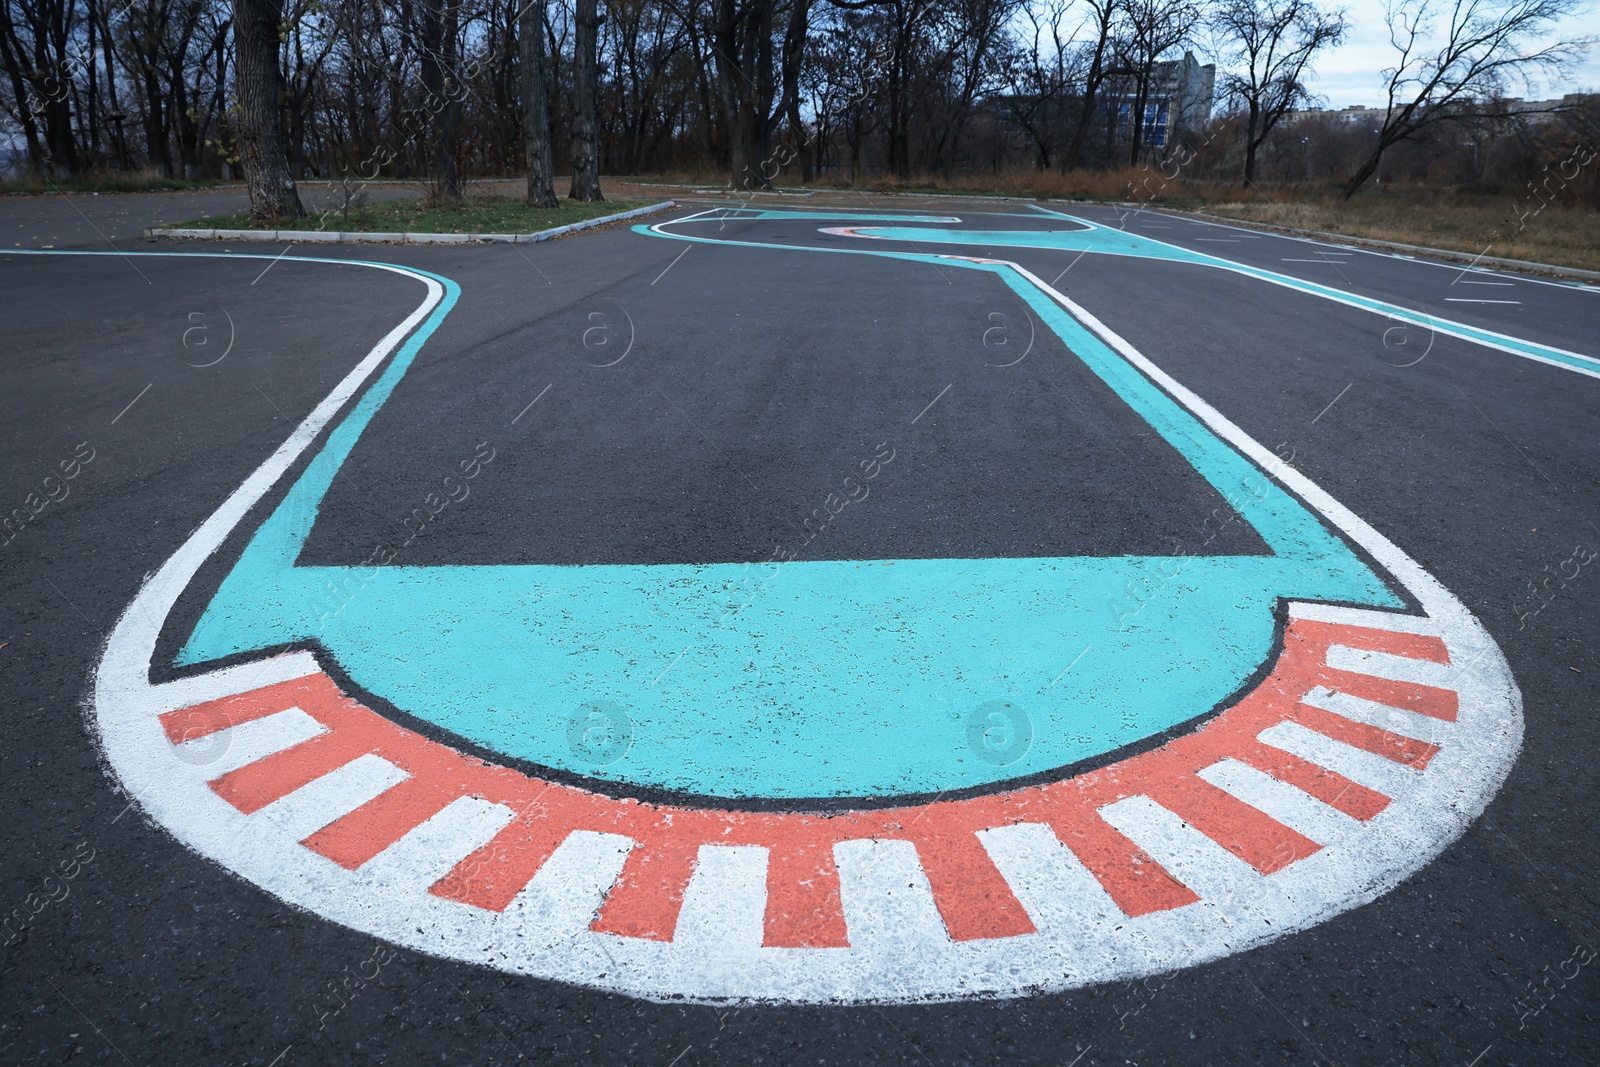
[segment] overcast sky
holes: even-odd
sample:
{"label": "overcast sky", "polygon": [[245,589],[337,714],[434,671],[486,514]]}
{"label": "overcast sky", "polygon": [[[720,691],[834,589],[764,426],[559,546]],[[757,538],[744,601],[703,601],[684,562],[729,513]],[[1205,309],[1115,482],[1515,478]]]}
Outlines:
{"label": "overcast sky", "polygon": [[[1310,84],[1314,92],[1325,99],[1327,106],[1338,108],[1354,104],[1376,105],[1384,103],[1382,80],[1379,72],[1393,64],[1396,52],[1389,41],[1382,0],[1335,0],[1327,6],[1347,7],[1352,30],[1344,44],[1318,58]],[[1507,95],[1529,99],[1544,99],[1578,91],[1600,91],[1600,49],[1590,49],[1583,64],[1567,85],[1540,83],[1530,91],[1520,84],[1510,86]],[[1600,30],[1600,14],[1591,2],[1587,11],[1561,25],[1556,39],[1588,35]]]}

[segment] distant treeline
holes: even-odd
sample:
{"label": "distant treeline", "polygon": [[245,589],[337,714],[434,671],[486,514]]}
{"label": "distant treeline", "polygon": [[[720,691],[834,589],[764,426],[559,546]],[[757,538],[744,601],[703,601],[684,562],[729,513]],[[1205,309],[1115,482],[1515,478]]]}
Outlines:
{"label": "distant treeline", "polygon": [[[1529,43],[1570,10],[1570,0],[1503,0],[1495,9],[1508,31],[1487,45],[1492,57],[1430,48],[1399,53],[1391,113],[1413,106],[1403,123],[1296,118],[1314,60],[1347,31],[1341,14],[1297,0],[605,0],[600,5],[595,109],[599,170],[609,174],[670,173],[746,184],[844,178],[983,175],[1029,167],[1050,170],[1120,168],[1183,155],[1186,178],[1345,182],[1375,160],[1370,177],[1484,187],[1520,184],[1576,143],[1600,137],[1595,98],[1572,98],[1558,114],[1518,115],[1497,98],[1525,67],[1558,63],[1577,41],[1546,49]],[[294,178],[437,178],[441,145],[463,176],[518,176],[527,172],[519,27],[541,23],[554,167],[566,173],[573,130],[576,8],[557,0],[532,24],[515,0],[289,0],[279,10],[280,142]],[[0,139],[29,170],[56,179],[89,173],[150,171],[192,179],[238,176],[240,135],[233,5],[227,0],[0,0]],[[1216,110],[1181,125],[1156,107],[1165,91],[1161,66],[1193,50],[1216,61]],[[1404,0],[1414,16],[1434,17],[1427,0]],[[1447,38],[1456,28],[1448,8],[1439,9]]]}

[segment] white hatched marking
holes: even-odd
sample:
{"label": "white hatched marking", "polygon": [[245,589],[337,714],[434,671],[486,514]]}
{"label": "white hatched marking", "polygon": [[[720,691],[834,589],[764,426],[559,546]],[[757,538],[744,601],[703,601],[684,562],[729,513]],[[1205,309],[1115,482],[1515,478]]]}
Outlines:
{"label": "white hatched marking", "polygon": [[1023,823],[988,829],[978,834],[995,864],[1039,931],[1063,933],[1092,929],[1103,922],[1118,920],[1123,914],[1103,887],[1047,824]]}
{"label": "white hatched marking", "polygon": [[270,827],[274,835],[287,835],[299,841],[372,799],[408,777],[404,771],[388,761],[370,753],[361,756],[272,803],[249,817],[252,824],[259,827]]}
{"label": "white hatched marking", "polygon": [[685,893],[673,940],[676,946],[713,945],[725,950],[734,946],[758,948],[763,941],[768,851],[763,847],[704,845],[699,848],[697,865]]}
{"label": "white hatched marking", "polygon": [[174,752],[181,761],[203,771],[205,778],[209,781],[325,732],[323,725],[297,706],[289,709],[187,741],[175,747]]}
{"label": "white hatched marking", "polygon": [[493,838],[515,815],[510,808],[475,797],[459,797],[360,868],[361,874],[389,884],[422,892],[446,875],[456,864]]}
{"label": "white hatched marking", "polygon": [[1286,826],[1323,845],[1333,845],[1361,827],[1360,821],[1313,797],[1293,785],[1283,782],[1248,764],[1229,758],[1197,771],[1199,777],[1220,788]]}
{"label": "white hatched marking", "polygon": [[1332,668],[1389,680],[1414,683],[1453,690],[1456,685],[1457,669],[1449,665],[1381,652],[1364,650],[1333,644],[1328,647],[1325,663]]}
{"label": "white hatched marking", "polygon": [[1263,731],[1257,736],[1262,742],[1301,757],[1393,799],[1402,797],[1421,781],[1421,772],[1333,739],[1294,722],[1281,722]]}
{"label": "white hatched marking", "polygon": [[1228,921],[1254,920],[1258,917],[1274,923],[1286,921],[1290,910],[1283,894],[1269,879],[1173,813],[1145,796],[1128,797],[1099,810],[1104,819],[1145,851],[1176,878],[1202,898],[1202,906],[1214,908]]}
{"label": "white hatched marking", "polygon": [[861,839],[836,843],[834,851],[841,881],[841,897],[851,948],[872,947],[875,951],[890,952],[900,948],[917,952],[930,942],[950,942],[914,845],[910,841]]}
{"label": "white hatched marking", "polygon": [[1302,703],[1409,738],[1439,745],[1452,725],[1439,719],[1320,687],[1314,688],[1301,699]]}
{"label": "white hatched marking", "polygon": [[529,924],[554,941],[598,936],[604,940],[612,935],[591,935],[588,928],[619,875],[632,842],[624,836],[580,830],[572,832],[552,854],[529,884],[507,907],[505,917],[511,925]]}

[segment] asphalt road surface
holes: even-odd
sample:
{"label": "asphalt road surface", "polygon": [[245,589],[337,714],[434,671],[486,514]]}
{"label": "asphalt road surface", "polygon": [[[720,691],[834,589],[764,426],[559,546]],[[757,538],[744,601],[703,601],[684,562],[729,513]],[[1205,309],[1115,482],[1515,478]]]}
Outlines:
{"label": "asphalt road surface", "polygon": [[3,556],[0,1063],[121,1063],[1138,1064],[1582,1064],[1600,1057],[1596,608],[1600,595],[1600,288],[1119,208],[870,196],[686,201],[670,212],[532,247],[281,246],[140,240],[142,225],[234,206],[216,193],[0,202],[0,345],[4,371]]}

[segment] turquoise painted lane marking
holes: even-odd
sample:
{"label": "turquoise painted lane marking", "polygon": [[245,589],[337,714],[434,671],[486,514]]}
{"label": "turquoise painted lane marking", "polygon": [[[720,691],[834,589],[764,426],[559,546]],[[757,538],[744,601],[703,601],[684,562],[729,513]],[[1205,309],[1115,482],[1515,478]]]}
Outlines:
{"label": "turquoise painted lane marking", "polygon": [[[435,567],[306,567],[295,563],[335,473],[421,347],[420,332],[343,422],[248,544],[178,657],[183,665],[290,642],[319,641],[358,684],[416,716],[488,748],[545,766],[630,784],[727,797],[845,797],[932,793],[989,785],[1075,763],[1165,731],[1215,707],[1240,688],[1271,654],[1275,607],[1281,598],[1402,607],[1382,581],[1311,513],[1007,265],[874,250],[850,253],[956,266],[997,276],[1111,388],[1218,490],[1261,535],[1271,555],[1242,556],[814,561],[760,569],[743,564]],[[1014,762],[998,765],[970,745],[973,712],[999,699],[1027,713],[1032,741]],[[594,766],[568,742],[569,726],[595,710],[631,723],[632,745],[605,766]]]}
{"label": "turquoise painted lane marking", "polygon": [[953,230],[894,227],[852,228],[854,234],[863,238],[931,244],[961,244],[988,247],[1014,247],[1138,257],[1193,264],[1227,270],[1341,303],[1506,352],[1600,378],[1600,359],[1418,312],[1408,308],[1295,277],[1198,252],[1136,234],[1104,227],[1081,218],[1050,211],[1049,216],[1087,227],[1081,230],[1016,231]]}
{"label": "turquoise painted lane marking", "polygon": [[[887,221],[935,224],[944,223],[959,223],[962,219],[952,216],[890,215],[878,213],[843,213],[761,208],[713,208],[697,216],[676,220],[676,223],[691,222],[779,220],[786,219],[801,219],[863,221]],[[727,214],[713,215],[708,211],[723,211]]]}

